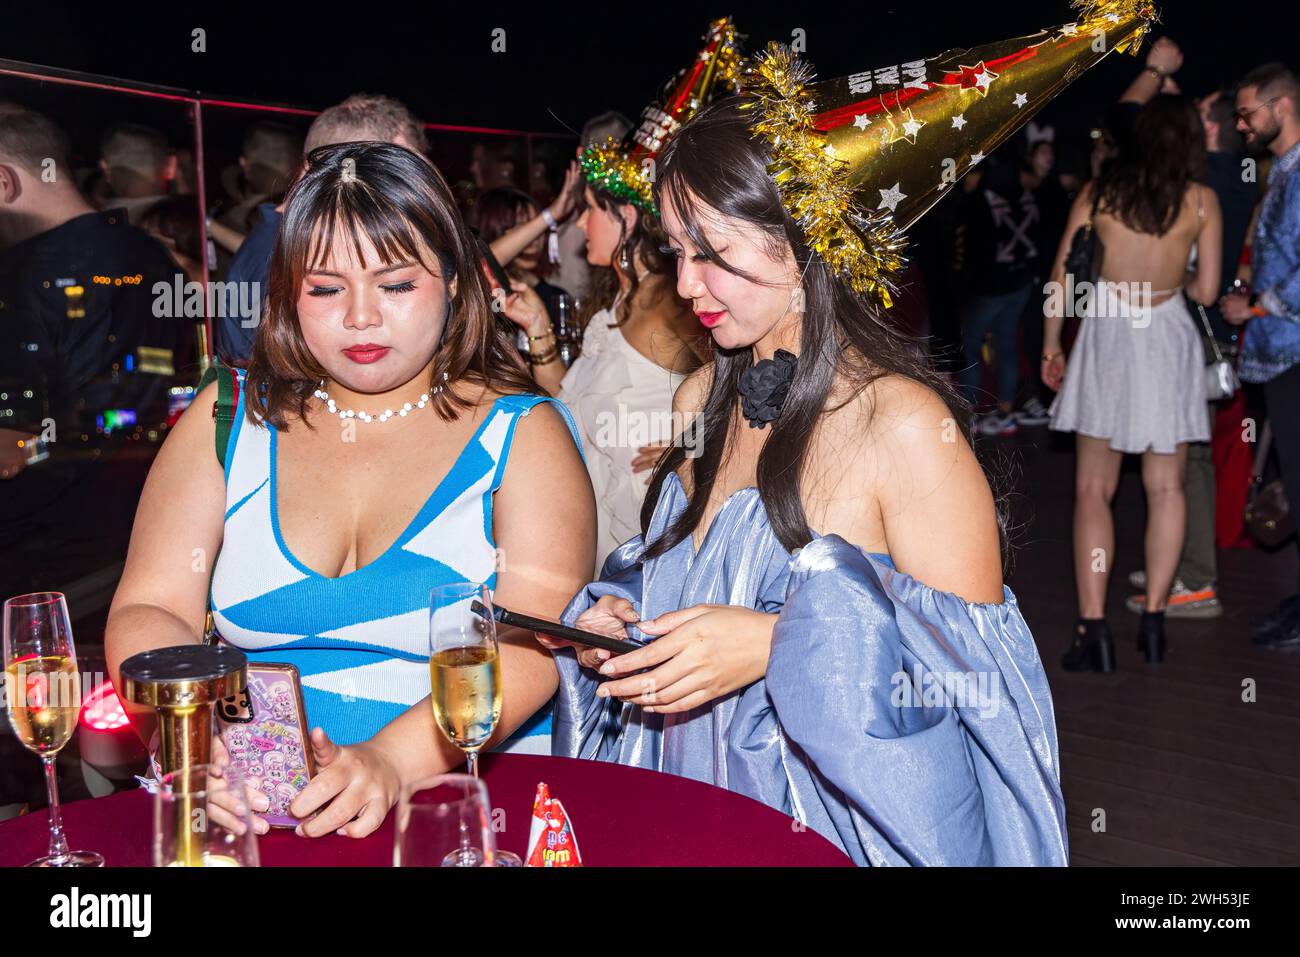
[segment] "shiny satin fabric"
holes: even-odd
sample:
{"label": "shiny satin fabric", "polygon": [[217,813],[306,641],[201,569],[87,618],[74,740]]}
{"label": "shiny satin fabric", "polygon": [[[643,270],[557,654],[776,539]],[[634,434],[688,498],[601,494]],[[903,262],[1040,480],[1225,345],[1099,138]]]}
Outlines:
{"label": "shiny satin fabric", "polygon": [[[834,535],[819,537],[792,555],[776,540],[755,487],[735,492],[718,511],[697,555],[689,537],[661,557],[641,562],[642,538],[631,539],[609,556],[601,577],[573,598],[562,617],[568,625],[604,594],[629,598],[643,619],[699,603],[732,604],[778,614],[766,678],[689,712],[666,715],[595,695],[600,676],[580,666],[569,648],[555,653],[561,679],[554,710],[553,754],[633,765],[692,778],[737,791],[785,812],[839,845],[859,865],[1066,865],[1068,852],[1055,723],[1049,687],[1033,639],[1009,587],[1001,604],[976,604],[918,582]],[[686,496],[675,474],[668,476],[648,532],[653,541],[685,509]]]}

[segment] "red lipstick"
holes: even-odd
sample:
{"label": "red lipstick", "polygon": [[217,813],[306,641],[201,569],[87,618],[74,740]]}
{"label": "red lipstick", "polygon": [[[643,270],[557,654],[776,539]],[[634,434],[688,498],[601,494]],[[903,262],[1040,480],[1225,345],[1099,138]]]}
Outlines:
{"label": "red lipstick", "polygon": [[712,328],[717,325],[725,314],[725,310],[716,312],[696,312],[697,316],[702,324],[708,328]]}
{"label": "red lipstick", "polygon": [[347,348],[342,351],[352,361],[362,364],[368,364],[378,361],[388,354],[391,348],[371,343],[366,343]]}

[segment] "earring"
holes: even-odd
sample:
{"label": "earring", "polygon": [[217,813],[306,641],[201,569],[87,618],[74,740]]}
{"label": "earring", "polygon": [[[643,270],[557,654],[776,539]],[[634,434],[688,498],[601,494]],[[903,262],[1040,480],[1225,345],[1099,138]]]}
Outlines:
{"label": "earring", "polygon": [[631,268],[631,262],[629,257],[626,243],[624,243],[620,253],[619,264],[620,269],[626,274],[630,274]]}

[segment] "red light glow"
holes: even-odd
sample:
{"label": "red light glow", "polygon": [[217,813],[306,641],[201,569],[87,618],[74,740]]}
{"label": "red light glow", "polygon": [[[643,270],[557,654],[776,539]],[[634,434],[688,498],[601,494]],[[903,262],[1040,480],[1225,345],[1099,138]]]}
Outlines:
{"label": "red light glow", "polygon": [[129,721],[110,681],[96,687],[83,703],[80,719],[81,723],[95,731],[114,731],[129,727]]}

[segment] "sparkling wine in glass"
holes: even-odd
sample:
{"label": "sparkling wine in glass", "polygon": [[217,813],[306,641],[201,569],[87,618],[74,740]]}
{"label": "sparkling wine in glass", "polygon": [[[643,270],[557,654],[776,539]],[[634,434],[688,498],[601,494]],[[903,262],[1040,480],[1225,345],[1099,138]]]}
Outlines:
{"label": "sparkling wine in glass", "polygon": [[103,866],[103,856],[94,852],[69,850],[62,824],[57,785],[56,761],[59,751],[68,743],[75,729],[80,709],[80,684],[69,614],[63,593],[45,592],[18,596],[7,600],[4,607],[3,644],[6,709],[14,732],[23,745],[43,759],[48,792],[50,841],[47,855],[32,862],[29,866]]}
{"label": "sparkling wine in glass", "polygon": [[430,646],[431,699],[435,722],[450,741],[466,755],[469,775],[478,777],[477,755],[495,731],[502,709],[502,690],[500,657],[492,611],[491,592],[485,584],[458,583],[434,587],[431,597]]}

